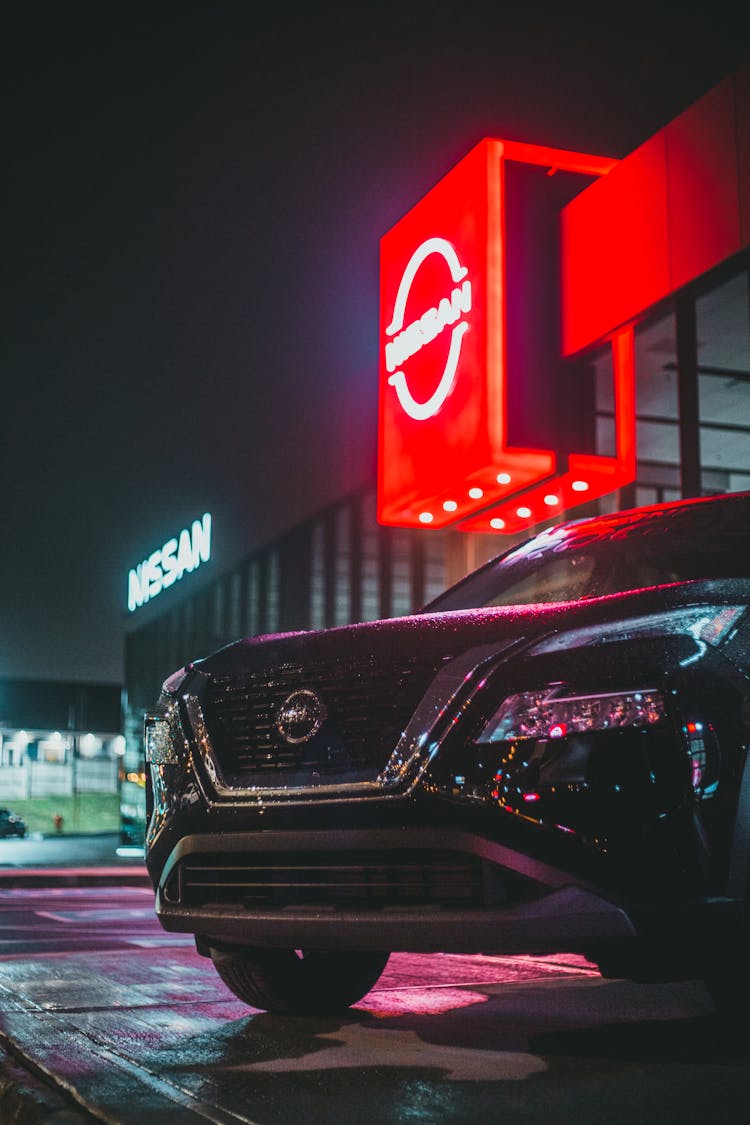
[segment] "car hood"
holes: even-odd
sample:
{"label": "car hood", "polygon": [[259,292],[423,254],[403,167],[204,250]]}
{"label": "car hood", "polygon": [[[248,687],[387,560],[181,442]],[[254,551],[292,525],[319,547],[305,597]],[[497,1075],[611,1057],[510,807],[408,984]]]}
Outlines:
{"label": "car hood", "polygon": [[191,666],[210,677],[243,674],[269,665],[356,661],[366,658],[374,663],[412,656],[441,664],[453,657],[474,655],[477,663],[483,655],[535,641],[551,634],[563,634],[571,630],[596,628],[623,619],[687,608],[697,604],[725,605],[747,603],[750,593],[750,579],[682,582],[570,603],[550,603],[511,607],[497,607],[422,614],[313,631],[268,634],[237,640]]}

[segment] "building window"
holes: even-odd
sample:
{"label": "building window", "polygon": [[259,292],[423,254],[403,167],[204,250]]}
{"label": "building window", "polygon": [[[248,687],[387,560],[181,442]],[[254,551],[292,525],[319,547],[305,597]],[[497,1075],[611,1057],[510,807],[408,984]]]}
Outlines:
{"label": "building window", "polygon": [[310,578],[310,628],[319,629],[325,627],[325,589],[326,585],[325,564],[325,526],[323,521],[317,521],[312,528],[311,539]]}
{"label": "building window", "polygon": [[343,625],[351,622],[351,514],[348,506],[341,506],[336,513],[335,533],[336,537],[335,570],[334,593],[334,625]]}
{"label": "building window", "polygon": [[[684,495],[709,494],[750,489],[750,368],[750,300],[747,263],[708,288],[688,290],[678,295],[670,309],[646,320],[636,328],[636,388],[637,480],[631,503],[642,504],[671,501]],[[609,348],[602,348],[594,357],[596,380],[596,452],[606,455],[614,455],[613,381]]]}
{"label": "building window", "polygon": [[250,636],[257,635],[260,630],[260,583],[259,564],[257,560],[250,563],[246,573],[247,587],[247,603],[245,633]]}
{"label": "building window", "polygon": [[[636,421],[637,462],[634,495],[624,503],[644,504],[679,499],[681,492],[680,432],[675,315],[671,310],[637,326],[635,333]],[[596,453],[605,456],[615,456],[614,376],[610,346],[606,345],[594,354],[596,418]],[[602,510],[612,510],[623,505],[617,494],[601,501]]]}
{"label": "building window", "polygon": [[444,536],[426,532],[425,537],[424,568],[424,603],[428,602],[444,591],[446,586],[445,541]]}
{"label": "building window", "polygon": [[682,495],[682,476],[680,430],[680,402],[677,366],[677,335],[674,312],[665,313],[640,325],[635,332],[637,477],[634,501],[638,504],[676,500]]}
{"label": "building window", "polygon": [[750,296],[748,292],[748,273],[746,269],[698,297],[696,304],[696,323],[698,366],[698,395],[701,489],[704,494],[750,489]]}
{"label": "building window", "polygon": [[238,572],[234,572],[229,579],[229,592],[227,612],[227,631],[229,636],[233,638],[238,637],[242,631],[241,608],[241,574]]}
{"label": "building window", "polygon": [[380,596],[381,581],[380,576],[381,565],[380,535],[376,517],[376,501],[374,493],[369,493],[361,500],[361,616],[362,620],[376,620],[382,616]]}
{"label": "building window", "polygon": [[213,634],[216,639],[222,638],[224,634],[225,622],[225,611],[224,582],[220,579],[215,585],[213,591]]}
{"label": "building window", "polygon": [[272,632],[277,632],[279,628],[280,598],[279,587],[279,563],[278,552],[274,550],[269,553],[266,560],[267,570],[266,609],[265,631]]}
{"label": "building window", "polygon": [[192,651],[194,644],[194,635],[195,631],[194,622],[194,606],[193,601],[189,598],[182,606],[182,638],[183,650],[186,654]]}
{"label": "building window", "polygon": [[392,577],[391,592],[391,616],[399,616],[412,612],[412,590],[410,538],[407,532],[396,529],[392,537],[391,572]]}

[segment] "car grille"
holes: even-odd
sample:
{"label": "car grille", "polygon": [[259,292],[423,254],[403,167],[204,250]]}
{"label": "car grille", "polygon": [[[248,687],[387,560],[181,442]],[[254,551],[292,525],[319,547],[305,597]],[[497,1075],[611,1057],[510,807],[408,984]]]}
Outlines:
{"label": "car grille", "polygon": [[[206,725],[215,755],[228,785],[275,786],[305,786],[374,779],[386,763],[415,708],[441,664],[451,658],[445,655],[439,661],[413,660],[400,666],[377,663],[370,658],[306,666],[291,664],[262,669],[240,677],[214,676],[209,681],[203,703]],[[325,705],[326,714],[320,730],[305,742],[290,745],[274,726],[278,710],[292,692],[299,689],[315,690]]]}
{"label": "car grille", "polygon": [[302,860],[287,854],[269,854],[249,859],[232,855],[190,856],[181,861],[167,882],[164,893],[166,901],[188,907],[211,905],[243,905],[249,908],[298,906],[370,908],[423,905],[437,907],[479,907],[485,904],[487,881],[483,876],[483,864],[480,858],[448,852],[424,853],[407,851],[402,852],[372,853],[307,853]]}

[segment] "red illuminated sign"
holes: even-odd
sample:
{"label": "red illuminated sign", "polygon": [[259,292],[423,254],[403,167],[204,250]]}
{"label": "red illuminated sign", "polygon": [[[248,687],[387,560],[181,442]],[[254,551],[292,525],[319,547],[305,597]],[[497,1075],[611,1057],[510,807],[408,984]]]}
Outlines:
{"label": "red illuminated sign", "polygon": [[[508,437],[507,395],[514,376],[507,365],[505,256],[504,251],[506,161],[514,161],[598,177],[612,169],[612,160],[537,146],[487,139],[480,143],[381,239],[378,519],[384,524],[439,527],[454,523],[483,530],[514,530],[521,517],[505,511],[504,502],[522,490],[535,511],[537,485],[549,516],[549,496],[558,495],[560,508],[615,488],[632,468],[630,428],[618,417],[618,457],[571,456],[561,470],[554,450],[512,444]],[[616,367],[621,408],[626,409],[629,364],[627,341],[617,344]],[[585,479],[588,491],[584,498],[576,493]]]}
{"label": "red illuminated sign", "polygon": [[[622,161],[495,139],[483,141],[381,240],[380,401],[378,511],[382,523],[518,533],[582,502],[600,497],[635,479],[634,323],[647,309],[750,245],[750,208],[742,207],[750,192],[750,63],[745,65]],[[608,340],[611,346],[615,413],[615,455],[575,452],[576,438],[564,432],[566,358]],[[534,209],[538,186],[523,165],[586,176],[598,180],[561,203],[553,254],[544,216]],[[559,252],[561,270],[557,292],[548,285]],[[546,185],[542,194],[546,216],[552,195]],[[560,328],[559,351],[551,334]]]}

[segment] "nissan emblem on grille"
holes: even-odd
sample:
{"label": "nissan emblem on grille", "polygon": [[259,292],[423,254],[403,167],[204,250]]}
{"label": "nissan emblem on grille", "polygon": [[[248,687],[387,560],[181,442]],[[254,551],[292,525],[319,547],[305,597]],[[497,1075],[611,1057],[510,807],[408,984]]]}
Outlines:
{"label": "nissan emblem on grille", "polygon": [[276,715],[275,726],[282,738],[289,744],[299,744],[310,740],[320,729],[326,717],[326,707],[316,692],[309,689],[301,689],[295,691],[284,700]]}

